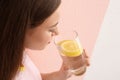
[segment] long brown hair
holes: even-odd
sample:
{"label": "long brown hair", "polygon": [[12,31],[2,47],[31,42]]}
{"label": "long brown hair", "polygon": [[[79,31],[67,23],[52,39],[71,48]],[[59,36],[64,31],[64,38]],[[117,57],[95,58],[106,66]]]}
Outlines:
{"label": "long brown hair", "polygon": [[18,70],[18,69],[22,62],[24,46],[24,42],[26,31],[29,28],[34,28],[41,24],[57,9],[60,4],[61,0],[0,0],[0,80],[13,80]]}

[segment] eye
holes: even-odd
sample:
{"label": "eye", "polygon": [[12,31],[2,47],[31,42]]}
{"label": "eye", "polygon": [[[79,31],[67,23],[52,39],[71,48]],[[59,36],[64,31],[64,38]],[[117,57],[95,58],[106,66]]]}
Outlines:
{"label": "eye", "polygon": [[54,32],[54,30],[50,29],[49,32]]}
{"label": "eye", "polygon": [[56,32],[57,30],[58,21],[57,23],[51,26],[48,31],[51,32]]}
{"label": "eye", "polygon": [[48,32],[56,32],[56,28],[52,28],[48,30],[50,31]]}

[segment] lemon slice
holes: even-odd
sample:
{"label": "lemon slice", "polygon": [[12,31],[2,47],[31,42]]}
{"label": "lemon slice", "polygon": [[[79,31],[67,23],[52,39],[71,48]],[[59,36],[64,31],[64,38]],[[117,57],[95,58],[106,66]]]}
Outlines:
{"label": "lemon slice", "polygon": [[80,55],[81,54],[80,49],[77,42],[74,40],[64,40],[58,43],[59,47],[60,45],[61,50],[60,50],[62,54],[62,55],[70,57],[75,57]]}

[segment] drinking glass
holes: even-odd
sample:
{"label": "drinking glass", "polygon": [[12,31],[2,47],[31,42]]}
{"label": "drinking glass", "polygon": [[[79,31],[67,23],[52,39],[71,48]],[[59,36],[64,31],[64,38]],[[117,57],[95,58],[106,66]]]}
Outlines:
{"label": "drinking glass", "polygon": [[68,31],[61,33],[57,36],[54,38],[54,42],[59,52],[61,57],[62,57],[64,64],[68,66],[70,73],[71,71],[74,75],[78,76],[84,74],[86,71],[86,65],[85,61],[84,52],[83,48],[80,42],[80,39],[79,39],[77,31]]}

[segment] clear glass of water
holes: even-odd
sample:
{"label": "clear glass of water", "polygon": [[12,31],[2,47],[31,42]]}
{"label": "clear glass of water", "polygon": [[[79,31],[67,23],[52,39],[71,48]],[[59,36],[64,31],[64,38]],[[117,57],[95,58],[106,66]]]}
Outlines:
{"label": "clear glass of water", "polygon": [[66,31],[68,32],[63,32],[59,34],[59,35],[54,38],[54,42],[59,52],[61,57],[63,60],[64,63],[66,63],[64,64],[68,66],[70,73],[71,71],[74,75],[78,76],[84,74],[86,71],[86,64],[84,55],[84,51],[81,45],[80,40],[78,36],[78,33],[75,31]]}

